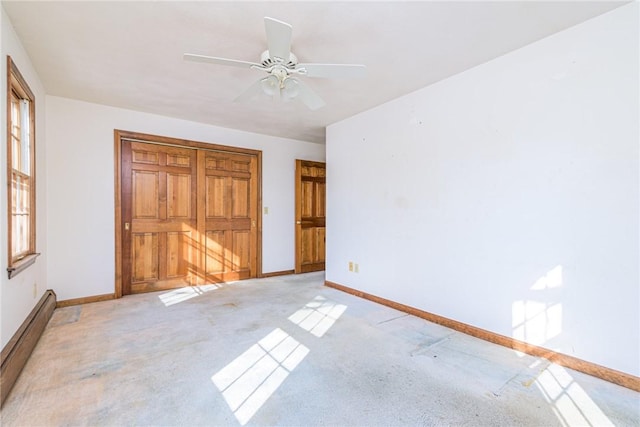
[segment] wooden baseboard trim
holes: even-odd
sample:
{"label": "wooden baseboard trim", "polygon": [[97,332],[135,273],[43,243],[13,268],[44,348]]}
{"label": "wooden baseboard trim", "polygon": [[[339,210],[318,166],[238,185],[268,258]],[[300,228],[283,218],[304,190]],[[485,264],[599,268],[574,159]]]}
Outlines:
{"label": "wooden baseboard trim", "polygon": [[0,358],[0,406],[3,404],[20,374],[42,334],[56,307],[56,294],[51,290],[47,290],[19,328],[2,350]]}
{"label": "wooden baseboard trim", "polygon": [[278,271],[266,273],[261,274],[261,278],[265,278],[272,277],[288,275],[294,274],[296,272],[293,270],[285,270],[281,271]]}
{"label": "wooden baseboard trim", "polygon": [[622,372],[574,357],[528,343],[457,321],[428,312],[403,304],[370,294],[329,281],[325,281],[326,286],[387,306],[444,326],[463,333],[531,355],[544,358],[554,363],[607,381],[636,391],[640,392],[640,378],[630,374]]}
{"label": "wooden baseboard trim", "polygon": [[59,308],[71,306],[91,303],[111,300],[115,299],[115,294],[104,294],[100,295],[78,298],[59,301],[58,302],[55,308]]}

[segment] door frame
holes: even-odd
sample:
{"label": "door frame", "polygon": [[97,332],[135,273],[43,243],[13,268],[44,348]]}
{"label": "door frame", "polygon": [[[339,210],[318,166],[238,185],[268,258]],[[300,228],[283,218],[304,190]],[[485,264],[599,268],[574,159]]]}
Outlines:
{"label": "door frame", "polygon": [[115,183],[114,187],[115,213],[114,233],[115,237],[115,298],[122,298],[122,249],[123,245],[122,238],[122,180],[122,142],[128,141],[195,149],[224,152],[228,153],[255,156],[257,163],[257,210],[258,214],[256,220],[257,235],[256,250],[256,277],[262,277],[262,155],[263,151],[195,141],[114,129],[114,167]]}

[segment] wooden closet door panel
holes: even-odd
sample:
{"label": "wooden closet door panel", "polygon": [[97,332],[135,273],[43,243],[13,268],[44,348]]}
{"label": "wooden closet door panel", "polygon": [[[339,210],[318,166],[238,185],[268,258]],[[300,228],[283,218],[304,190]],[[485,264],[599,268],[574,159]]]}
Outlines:
{"label": "wooden closet door panel", "polygon": [[191,284],[196,273],[195,266],[194,250],[197,245],[195,212],[196,170],[195,151],[188,149],[136,142],[124,142],[122,146],[122,156],[123,220],[125,224],[125,232],[123,236],[123,276],[123,294],[172,288]]}
{"label": "wooden closet door panel", "polygon": [[233,230],[232,233],[233,244],[231,253],[233,257],[231,266],[234,273],[238,274],[239,278],[241,278],[248,274],[250,269],[250,259],[251,255],[250,244],[250,231],[237,230]]}
{"label": "wooden closet door panel", "polygon": [[250,178],[231,178],[231,206],[232,218],[236,219],[241,218],[250,218],[249,206],[251,202],[250,195]]}
{"label": "wooden closet door panel", "polygon": [[193,242],[192,231],[184,231],[178,232],[175,231],[167,233],[166,255],[165,254],[167,268],[165,277],[173,279],[186,276],[196,267],[193,263],[193,253],[194,247]]}
{"label": "wooden closet door panel", "polygon": [[207,276],[214,276],[223,275],[227,269],[225,265],[227,257],[225,250],[225,233],[222,231],[208,231],[206,234],[206,256],[205,271]]}
{"label": "wooden closet door panel", "polygon": [[155,171],[134,170],[132,173],[133,188],[132,195],[132,204],[133,206],[132,219],[159,219],[159,172]]}
{"label": "wooden closet door panel", "polygon": [[192,216],[191,213],[192,208],[191,203],[191,175],[187,174],[182,174],[168,173],[166,176],[167,183],[166,188],[167,212],[167,219],[183,219],[190,220]]}
{"label": "wooden closet door panel", "polygon": [[204,157],[206,189],[204,199],[206,218],[203,224],[203,233],[206,237],[203,244],[206,255],[206,282],[217,282],[249,278],[257,276],[257,232],[258,198],[256,158],[252,156],[235,155],[230,153],[205,152]]}
{"label": "wooden closet door panel", "polygon": [[205,201],[206,205],[206,218],[226,218],[226,178],[223,176],[206,176],[206,197]]}
{"label": "wooden closet door panel", "polygon": [[158,256],[159,252],[158,233],[133,233],[132,249],[133,255],[133,274],[132,281],[138,282],[154,280],[158,280],[159,276],[159,267]]}

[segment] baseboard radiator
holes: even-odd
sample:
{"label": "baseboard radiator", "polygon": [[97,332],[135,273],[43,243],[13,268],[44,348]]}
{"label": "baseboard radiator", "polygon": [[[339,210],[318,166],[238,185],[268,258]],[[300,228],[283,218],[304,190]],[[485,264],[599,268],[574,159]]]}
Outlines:
{"label": "baseboard radiator", "polygon": [[56,294],[51,290],[47,290],[18,330],[2,350],[0,358],[0,406],[3,404],[20,374],[31,354],[51,317],[56,306]]}

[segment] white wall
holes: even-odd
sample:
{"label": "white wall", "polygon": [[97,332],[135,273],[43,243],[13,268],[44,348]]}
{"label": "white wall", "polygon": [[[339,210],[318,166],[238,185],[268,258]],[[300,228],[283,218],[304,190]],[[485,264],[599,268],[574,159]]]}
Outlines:
{"label": "white wall", "polygon": [[[331,281],[508,336],[518,338],[624,372],[640,375],[639,209],[639,135],[638,2],[623,7],[416,92],[327,128],[328,195],[327,200],[327,280]],[[348,260],[359,263],[359,274],[347,272]]]}
{"label": "white wall", "polygon": [[[2,79],[0,98],[0,135],[3,135],[0,150],[0,162],[2,169],[0,176],[0,188],[2,192],[0,197],[0,335],[2,348],[9,341],[46,290],[48,286],[45,273],[47,253],[46,236],[46,217],[47,209],[45,196],[47,189],[45,159],[46,152],[45,117],[45,92],[37,75],[3,8],[0,6],[1,24],[1,36],[0,75]],[[33,265],[10,280],[7,277],[8,256],[7,233],[8,222],[7,213],[7,197],[6,193],[7,183],[6,166],[7,162],[6,141],[6,101],[7,97],[6,76],[6,55],[10,55],[36,97],[36,178],[37,183],[36,200],[36,250],[42,254]],[[36,288],[34,294],[34,283]]]}
{"label": "white wall", "polygon": [[263,150],[262,200],[269,213],[263,217],[262,269],[264,273],[294,269],[294,174],[296,158],[323,161],[325,157],[325,146],[317,144],[250,133],[52,96],[47,96],[47,137],[49,148],[47,156],[48,202],[48,230],[49,252],[47,267],[49,283],[61,300],[113,293],[115,280],[114,241],[114,129],[119,129],[218,144]]}

